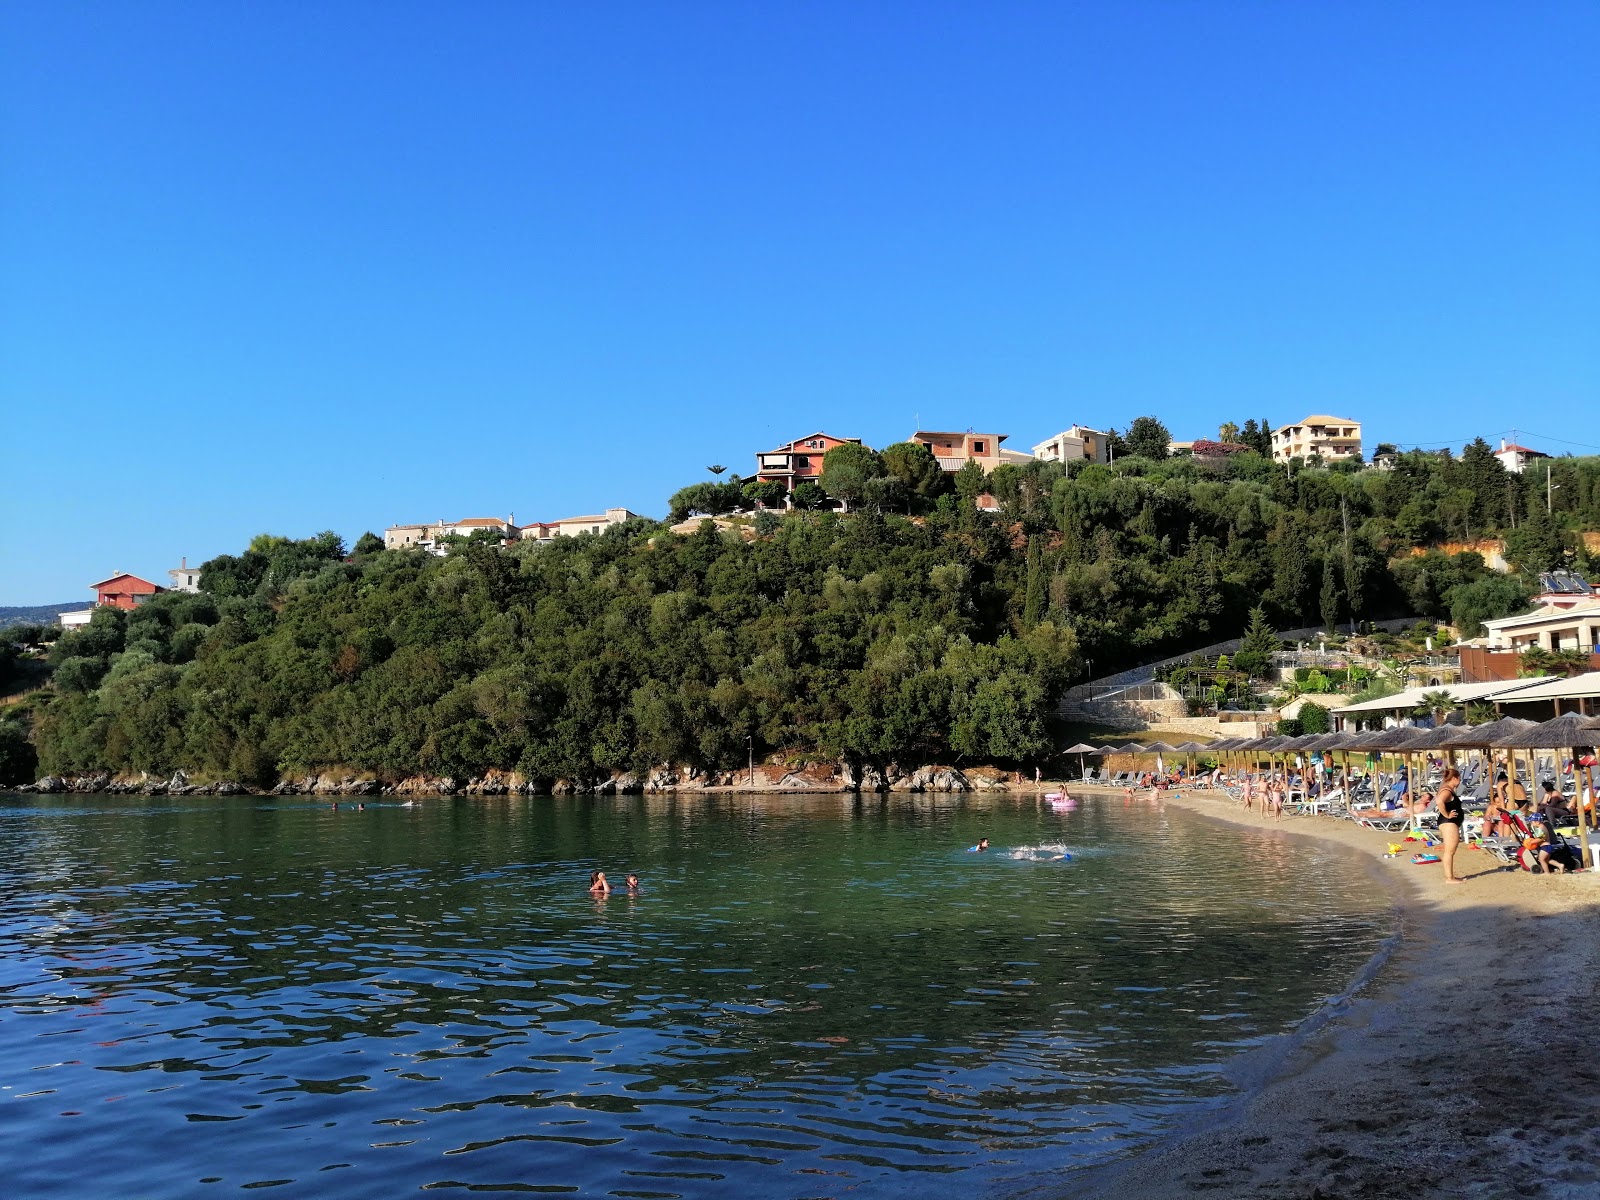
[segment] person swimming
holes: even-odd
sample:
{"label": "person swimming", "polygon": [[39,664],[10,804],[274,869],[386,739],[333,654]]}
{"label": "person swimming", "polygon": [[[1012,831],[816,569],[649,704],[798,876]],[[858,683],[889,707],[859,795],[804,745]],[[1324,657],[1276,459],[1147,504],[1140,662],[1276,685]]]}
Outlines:
{"label": "person swimming", "polygon": [[631,893],[639,893],[642,889],[640,882],[636,874],[629,873],[626,878],[626,884],[627,890]]}
{"label": "person swimming", "polygon": [[989,850],[989,839],[984,837],[979,839],[976,845],[970,847],[968,852],[983,852]]}
{"label": "person swimming", "polygon": [[603,871],[595,870],[591,872],[590,886],[588,890],[591,894],[602,895],[610,894],[611,889]]}

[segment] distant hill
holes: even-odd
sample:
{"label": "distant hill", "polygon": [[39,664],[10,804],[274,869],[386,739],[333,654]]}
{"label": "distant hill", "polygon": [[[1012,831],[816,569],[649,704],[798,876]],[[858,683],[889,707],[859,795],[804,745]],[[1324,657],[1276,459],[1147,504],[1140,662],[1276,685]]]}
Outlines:
{"label": "distant hill", "polygon": [[78,601],[58,604],[34,606],[0,606],[0,629],[25,624],[46,624],[54,622],[60,613],[79,610],[90,606],[91,602]]}

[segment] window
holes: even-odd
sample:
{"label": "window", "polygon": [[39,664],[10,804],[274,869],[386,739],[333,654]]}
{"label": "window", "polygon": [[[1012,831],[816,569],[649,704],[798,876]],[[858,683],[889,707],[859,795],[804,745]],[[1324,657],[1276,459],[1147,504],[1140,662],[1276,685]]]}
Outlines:
{"label": "window", "polygon": [[974,440],[973,444],[973,453],[977,455],[983,455],[985,452],[985,443],[981,440]]}

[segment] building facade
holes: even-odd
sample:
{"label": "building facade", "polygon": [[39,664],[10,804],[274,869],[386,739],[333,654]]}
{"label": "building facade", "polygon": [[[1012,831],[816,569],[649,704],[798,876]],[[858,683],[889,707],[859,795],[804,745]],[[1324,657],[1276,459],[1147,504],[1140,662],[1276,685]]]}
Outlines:
{"label": "building facade", "polygon": [[1109,463],[1109,449],[1107,433],[1075,425],[1032,447],[1032,458],[1047,462],[1059,462],[1086,461],[1100,463]]}
{"label": "building facade", "polygon": [[1032,461],[1034,456],[1004,449],[1000,445],[1010,435],[991,433],[922,431],[918,430],[908,440],[926,445],[942,469],[952,473],[959,471],[970,461],[975,461],[987,472],[1004,463],[1026,463]]}
{"label": "building facade", "polygon": [[1519,474],[1523,473],[1529,463],[1536,459],[1547,458],[1551,456],[1539,451],[1508,442],[1502,438],[1498,449],[1494,456],[1499,459],[1508,471]]}
{"label": "building facade", "polygon": [[1272,433],[1272,454],[1275,461],[1282,462],[1315,457],[1325,461],[1360,461],[1362,454],[1360,422],[1328,415],[1311,415],[1299,422],[1280,427]]}
{"label": "building facade", "polygon": [[791,493],[799,483],[816,481],[822,472],[824,457],[828,450],[843,444],[862,444],[861,438],[841,438],[819,431],[780,446],[773,450],[757,453],[757,481],[778,483]]}
{"label": "building facade", "polygon": [[197,593],[199,589],[200,567],[191,568],[187,566],[186,556],[182,556],[179,567],[168,571],[171,582],[169,590],[178,592]]}
{"label": "building facade", "polygon": [[96,593],[96,606],[113,607],[130,611],[146,602],[153,596],[168,590],[151,582],[127,573],[119,573],[91,586]]}
{"label": "building facade", "polygon": [[523,540],[550,541],[556,538],[575,536],[585,533],[599,534],[607,528],[635,519],[638,515],[622,507],[608,508],[604,513],[580,515],[549,522],[535,522],[521,527],[520,535]]}

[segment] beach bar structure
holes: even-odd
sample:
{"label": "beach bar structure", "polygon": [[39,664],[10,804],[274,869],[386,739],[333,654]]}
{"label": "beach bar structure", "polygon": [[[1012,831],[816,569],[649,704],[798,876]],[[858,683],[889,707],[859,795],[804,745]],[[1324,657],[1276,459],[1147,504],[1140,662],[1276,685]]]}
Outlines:
{"label": "beach bar structure", "polygon": [[1356,721],[1368,722],[1391,719],[1402,720],[1416,711],[1423,702],[1423,697],[1443,692],[1448,694],[1454,707],[1459,710],[1472,703],[1510,703],[1515,695],[1551,681],[1551,676],[1516,680],[1443,684],[1433,687],[1409,688],[1392,695],[1332,710],[1330,714],[1340,729],[1350,729]]}
{"label": "beach bar structure", "polygon": [[1523,687],[1496,697],[1493,702],[1502,713],[1528,718],[1551,718],[1570,713],[1586,716],[1600,715],[1600,671],[1592,671],[1571,677],[1533,681],[1533,686]]}

